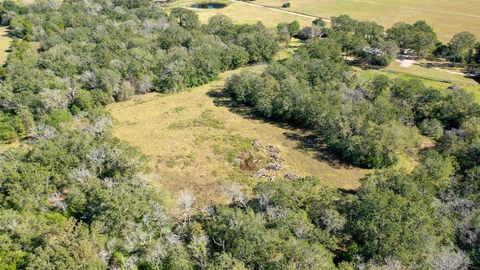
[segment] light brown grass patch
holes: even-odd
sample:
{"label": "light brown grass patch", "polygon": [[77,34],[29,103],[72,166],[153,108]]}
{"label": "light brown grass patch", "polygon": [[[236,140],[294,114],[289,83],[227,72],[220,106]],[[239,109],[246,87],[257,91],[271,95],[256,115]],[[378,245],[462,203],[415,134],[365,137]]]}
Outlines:
{"label": "light brown grass patch", "polygon": [[[271,144],[281,148],[280,156],[282,160],[282,173],[290,172],[303,176],[317,176],[327,183],[340,188],[354,188],[358,186],[358,179],[365,175],[366,170],[346,166],[319,157],[318,149],[305,147],[305,139],[312,135],[309,132],[283,125],[267,122],[238,112],[234,112],[235,108],[228,108],[228,99],[222,97],[220,93],[225,79],[231,72],[226,72],[219,80],[206,85],[175,94],[163,95],[153,93],[136,97],[131,101],[109,105],[108,109],[116,121],[114,133],[118,137],[131,143],[149,156],[152,170],[157,176],[154,182],[174,195],[183,190],[190,190],[194,192],[201,204],[215,202],[224,202],[221,185],[226,181],[233,181],[248,185],[258,181],[249,176],[248,170],[240,170],[241,154],[251,152],[252,140],[256,139],[265,144]],[[245,166],[253,166],[249,160]]]}

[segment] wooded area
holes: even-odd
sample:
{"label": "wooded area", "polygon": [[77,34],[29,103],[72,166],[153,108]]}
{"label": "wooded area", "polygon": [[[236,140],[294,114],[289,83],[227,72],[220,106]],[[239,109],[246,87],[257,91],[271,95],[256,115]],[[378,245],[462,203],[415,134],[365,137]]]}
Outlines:
{"label": "wooded area", "polygon": [[[2,24],[8,26],[13,39],[6,63],[0,70],[0,142],[5,143],[19,141],[22,147],[11,147],[0,152],[0,269],[345,269],[466,269],[480,266],[480,106],[472,95],[460,89],[437,89],[428,87],[420,80],[393,80],[381,74],[361,84],[352,71],[351,64],[368,68],[387,65],[400,53],[408,53],[417,58],[440,57],[478,71],[480,47],[472,34],[465,32],[455,35],[449,44],[438,43],[434,30],[424,21],[409,24],[399,23],[386,30],[376,23],[356,21],[345,15],[333,18],[331,28],[319,20],[312,22],[313,34],[289,58],[275,60],[280,48],[301,30],[297,22],[287,22],[272,30],[261,24],[235,24],[225,15],[216,15],[203,25],[194,11],[182,8],[168,10],[148,0],[67,0],[62,2],[38,1],[28,8],[5,0],[1,6]],[[315,133],[341,161],[353,166],[376,169],[360,181],[360,188],[353,190],[336,189],[311,176],[257,182],[251,191],[236,183],[226,183],[224,188],[230,202],[197,209],[194,193],[183,191],[176,200],[183,213],[177,217],[168,216],[164,194],[145,179],[148,172],[147,157],[135,148],[112,135],[112,120],[103,107],[109,103],[125,101],[135,95],[149,92],[172,93],[215,80],[221,72],[257,63],[268,63],[262,72],[242,72],[229,78],[223,91],[235,101],[234,106],[250,106],[259,117],[302,127]],[[418,165],[410,171],[395,167],[401,155],[418,156]],[[422,147],[424,139],[432,143]]]}

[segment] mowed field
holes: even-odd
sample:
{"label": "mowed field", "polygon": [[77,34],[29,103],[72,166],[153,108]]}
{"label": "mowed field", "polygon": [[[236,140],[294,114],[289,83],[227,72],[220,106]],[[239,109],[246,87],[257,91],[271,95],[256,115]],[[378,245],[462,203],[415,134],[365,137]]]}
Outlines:
{"label": "mowed field", "polygon": [[202,23],[207,23],[209,18],[217,14],[223,14],[231,18],[235,23],[255,23],[260,21],[265,25],[269,27],[273,27],[282,22],[290,22],[296,20],[303,26],[309,26],[314,18],[307,16],[301,16],[268,8],[255,6],[249,3],[239,1],[235,2],[231,1],[221,1],[228,4],[225,8],[219,9],[207,9],[191,8],[191,5],[197,2],[203,2],[201,1],[190,1],[181,1],[173,2],[169,7],[175,7],[179,6],[191,9],[197,12]]}
{"label": "mowed field", "polygon": [[[449,0],[293,0],[291,4],[290,10],[328,18],[329,17],[347,14],[356,19],[374,21],[388,27],[399,21],[410,23],[420,20],[424,20],[433,26],[439,37],[443,41],[447,41],[456,33],[463,31],[470,31],[480,38],[480,1],[476,0],[453,1]],[[257,0],[255,3],[264,5],[275,6],[282,6],[283,0]]]}
{"label": "mowed field", "polygon": [[270,181],[251,177],[255,172],[242,172],[234,162],[243,151],[251,151],[251,146],[254,141],[265,146],[270,144],[280,149],[281,170],[276,174],[281,177],[290,172],[299,176],[315,176],[336,187],[347,188],[354,188],[358,186],[358,180],[369,171],[344,165],[328,157],[321,157],[313,136],[309,132],[279,124],[266,122],[253,116],[247,107],[235,112],[237,106],[230,106],[230,99],[221,95],[224,79],[234,71],[222,74],[220,80],[179,93],[164,95],[153,93],[135,97],[130,101],[109,105],[108,110],[115,120],[114,134],[120,139],[128,141],[150,157],[153,183],[174,196],[183,190],[189,190],[194,192],[201,203],[222,202],[222,184],[226,182],[236,182],[248,187],[259,181]]}
{"label": "mowed field", "polygon": [[[454,34],[463,31],[470,31],[480,38],[480,1],[476,0],[453,1],[449,0],[328,0],[292,0],[290,8],[282,10],[297,12],[308,15],[326,18],[343,14],[347,14],[356,19],[374,21],[388,27],[399,21],[410,23],[420,20],[425,20],[434,27],[440,39],[446,43]],[[279,22],[286,22],[296,18],[303,25],[308,24],[313,20],[300,15],[287,14],[280,11],[236,2],[232,2],[230,6],[224,9],[214,10],[197,10],[203,22],[214,14],[222,13],[239,22],[261,21],[267,25],[275,25]],[[277,8],[281,7],[283,0],[255,0],[253,4]]]}

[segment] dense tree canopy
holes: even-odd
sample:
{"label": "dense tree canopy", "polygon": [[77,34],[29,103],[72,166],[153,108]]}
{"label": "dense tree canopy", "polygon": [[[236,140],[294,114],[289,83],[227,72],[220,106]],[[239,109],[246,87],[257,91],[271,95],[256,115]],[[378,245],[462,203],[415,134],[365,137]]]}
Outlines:
{"label": "dense tree canopy", "polygon": [[[424,85],[420,80],[392,80],[382,75],[360,84],[344,56],[352,56],[371,65],[388,65],[399,49],[412,51],[420,57],[428,56],[435,47],[436,35],[427,23],[420,21],[412,25],[400,23],[387,30],[373,22],[359,22],[345,15],[332,18],[332,29],[326,29],[323,20],[315,20],[312,25],[328,35],[312,35],[290,58],[272,61],[279,49],[278,40],[289,41],[299,30],[298,22],[278,24],[277,33],[261,24],[235,24],[225,15],[215,15],[202,25],[196,13],[188,9],[174,8],[169,12],[148,0],[67,0],[62,2],[38,1],[28,9],[6,0],[1,5],[1,23],[9,27],[13,40],[6,64],[0,70],[0,142],[11,142],[21,137],[21,145],[0,150],[0,269],[136,269],[140,270],[195,269],[461,269],[480,266],[480,107],[471,95],[462,90],[435,89]],[[137,150],[111,135],[112,120],[102,108],[108,103],[127,100],[133,95],[152,91],[171,92],[207,83],[226,70],[261,62],[270,62],[264,71],[257,73],[238,73],[227,80],[225,90],[235,101],[252,107],[261,116],[295,124],[311,130],[340,158],[354,165],[377,169],[362,179],[356,190],[341,190],[323,184],[323,179],[300,177],[255,182],[248,191],[238,184],[225,182],[225,190],[230,202],[196,209],[193,195],[186,192],[179,195],[183,216],[171,218],[167,213],[163,194],[149,184],[147,158]],[[470,63],[480,62],[474,35],[464,32],[454,36],[446,48],[448,57]],[[416,153],[417,163],[408,171],[395,166],[399,159]],[[432,146],[418,151],[420,144],[427,139]]]}
{"label": "dense tree canopy", "polygon": [[436,34],[431,26],[430,26],[424,21],[417,21],[412,25],[404,23],[397,23],[391,28],[386,31],[388,39],[395,41],[400,48],[404,50],[410,50],[414,52],[418,57],[425,57],[431,54],[431,53],[435,48],[435,46],[438,41]]}
{"label": "dense tree canopy", "polygon": [[[367,167],[383,167],[395,164],[400,153],[407,153],[415,148],[418,142],[417,124],[423,133],[438,138],[443,135],[443,129],[457,128],[468,119],[479,115],[480,111],[479,105],[470,101],[471,96],[463,91],[455,92],[446,92],[429,88],[419,81],[392,81],[382,76],[377,77],[365,85],[358,85],[348,66],[344,63],[340,53],[340,46],[334,40],[313,40],[298,49],[294,58],[272,65],[260,75],[250,74],[235,75],[227,82],[226,91],[236,100],[255,107],[258,112],[265,116],[295,123],[312,128],[320,133],[333,151],[337,152],[340,156],[356,165]],[[439,130],[432,134],[424,124],[436,121]]]}
{"label": "dense tree canopy", "polygon": [[[0,106],[4,112],[0,135],[2,141],[9,141],[17,134],[22,137],[30,127],[26,123],[30,118],[50,124],[70,119],[68,114],[74,114],[116,101],[128,99],[132,94],[153,91],[167,92],[204,84],[216,78],[220,72],[247,64],[271,60],[279,49],[274,34],[260,23],[253,25],[235,25],[228,19],[220,15],[212,17],[207,25],[201,25],[195,12],[177,7],[168,16],[162,8],[147,1],[143,4],[126,1],[111,2],[107,1],[65,1],[58,7],[49,5],[46,1],[40,1],[31,7],[29,14],[8,1],[4,6],[4,15],[11,19],[4,21],[11,29],[13,35],[20,38],[13,43],[12,50],[3,74],[4,81],[0,89]],[[33,40],[39,43],[40,51],[26,41]]]}

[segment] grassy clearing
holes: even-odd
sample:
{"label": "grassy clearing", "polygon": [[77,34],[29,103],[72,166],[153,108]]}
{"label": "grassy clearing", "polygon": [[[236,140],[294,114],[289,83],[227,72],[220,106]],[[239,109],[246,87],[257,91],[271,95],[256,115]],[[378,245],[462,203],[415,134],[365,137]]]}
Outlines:
{"label": "grassy clearing", "polygon": [[178,1],[169,6],[174,7],[180,6],[192,9],[197,12],[202,23],[207,23],[209,18],[217,14],[223,14],[229,17],[237,23],[255,23],[260,21],[265,25],[269,27],[273,27],[282,22],[290,22],[296,20],[302,25],[306,26],[311,24],[312,19],[273,10],[267,8],[257,7],[242,3],[227,1],[228,5],[224,8],[220,9],[206,9],[190,8],[191,5],[197,2],[206,2],[204,1]]}
{"label": "grassy clearing", "polygon": [[[374,21],[388,27],[397,22],[402,21],[410,23],[420,20],[425,20],[434,27],[439,36],[442,41],[447,41],[456,33],[462,31],[470,31],[480,37],[480,1],[474,0],[457,1],[445,0],[424,0],[420,1],[414,0],[308,0],[296,0],[291,2],[291,6],[288,10],[299,12],[322,17],[329,17],[347,14],[356,19]],[[269,6],[278,7],[282,6],[283,0],[256,0],[255,3]],[[237,16],[243,16],[243,13],[238,13]]]}
{"label": "grassy clearing", "polygon": [[343,165],[320,156],[313,137],[309,132],[278,124],[265,122],[252,116],[247,108],[230,107],[229,99],[220,95],[224,80],[232,71],[221,75],[221,80],[187,91],[169,95],[151,94],[136,97],[131,101],[109,105],[108,109],[116,121],[114,132],[116,136],[133,144],[150,157],[154,183],[174,195],[183,190],[190,190],[194,192],[201,203],[221,202],[225,200],[222,196],[222,183],[229,181],[238,182],[246,186],[252,186],[254,182],[261,181],[251,176],[269,161],[267,152],[254,148],[252,141],[257,140],[264,146],[270,144],[280,149],[281,169],[271,177],[281,177],[287,173],[292,173],[302,176],[317,176],[333,186],[345,188],[356,188],[358,181],[368,171]]}
{"label": "grassy clearing", "polygon": [[420,79],[428,86],[446,90],[448,87],[455,86],[463,89],[474,94],[477,101],[480,101],[480,84],[471,78],[458,74],[462,70],[458,69],[451,69],[428,67],[425,65],[429,62],[425,61],[419,62],[409,67],[402,67],[398,62],[394,61],[391,65],[386,68],[377,70],[372,69],[364,70],[358,68],[354,68],[355,73],[356,73],[361,81],[366,81],[378,74],[384,74],[391,78],[412,79]]}
{"label": "grassy clearing", "polygon": [[8,52],[10,48],[11,37],[9,37],[7,27],[0,27],[0,62],[1,64],[5,63],[5,62],[7,58]]}

